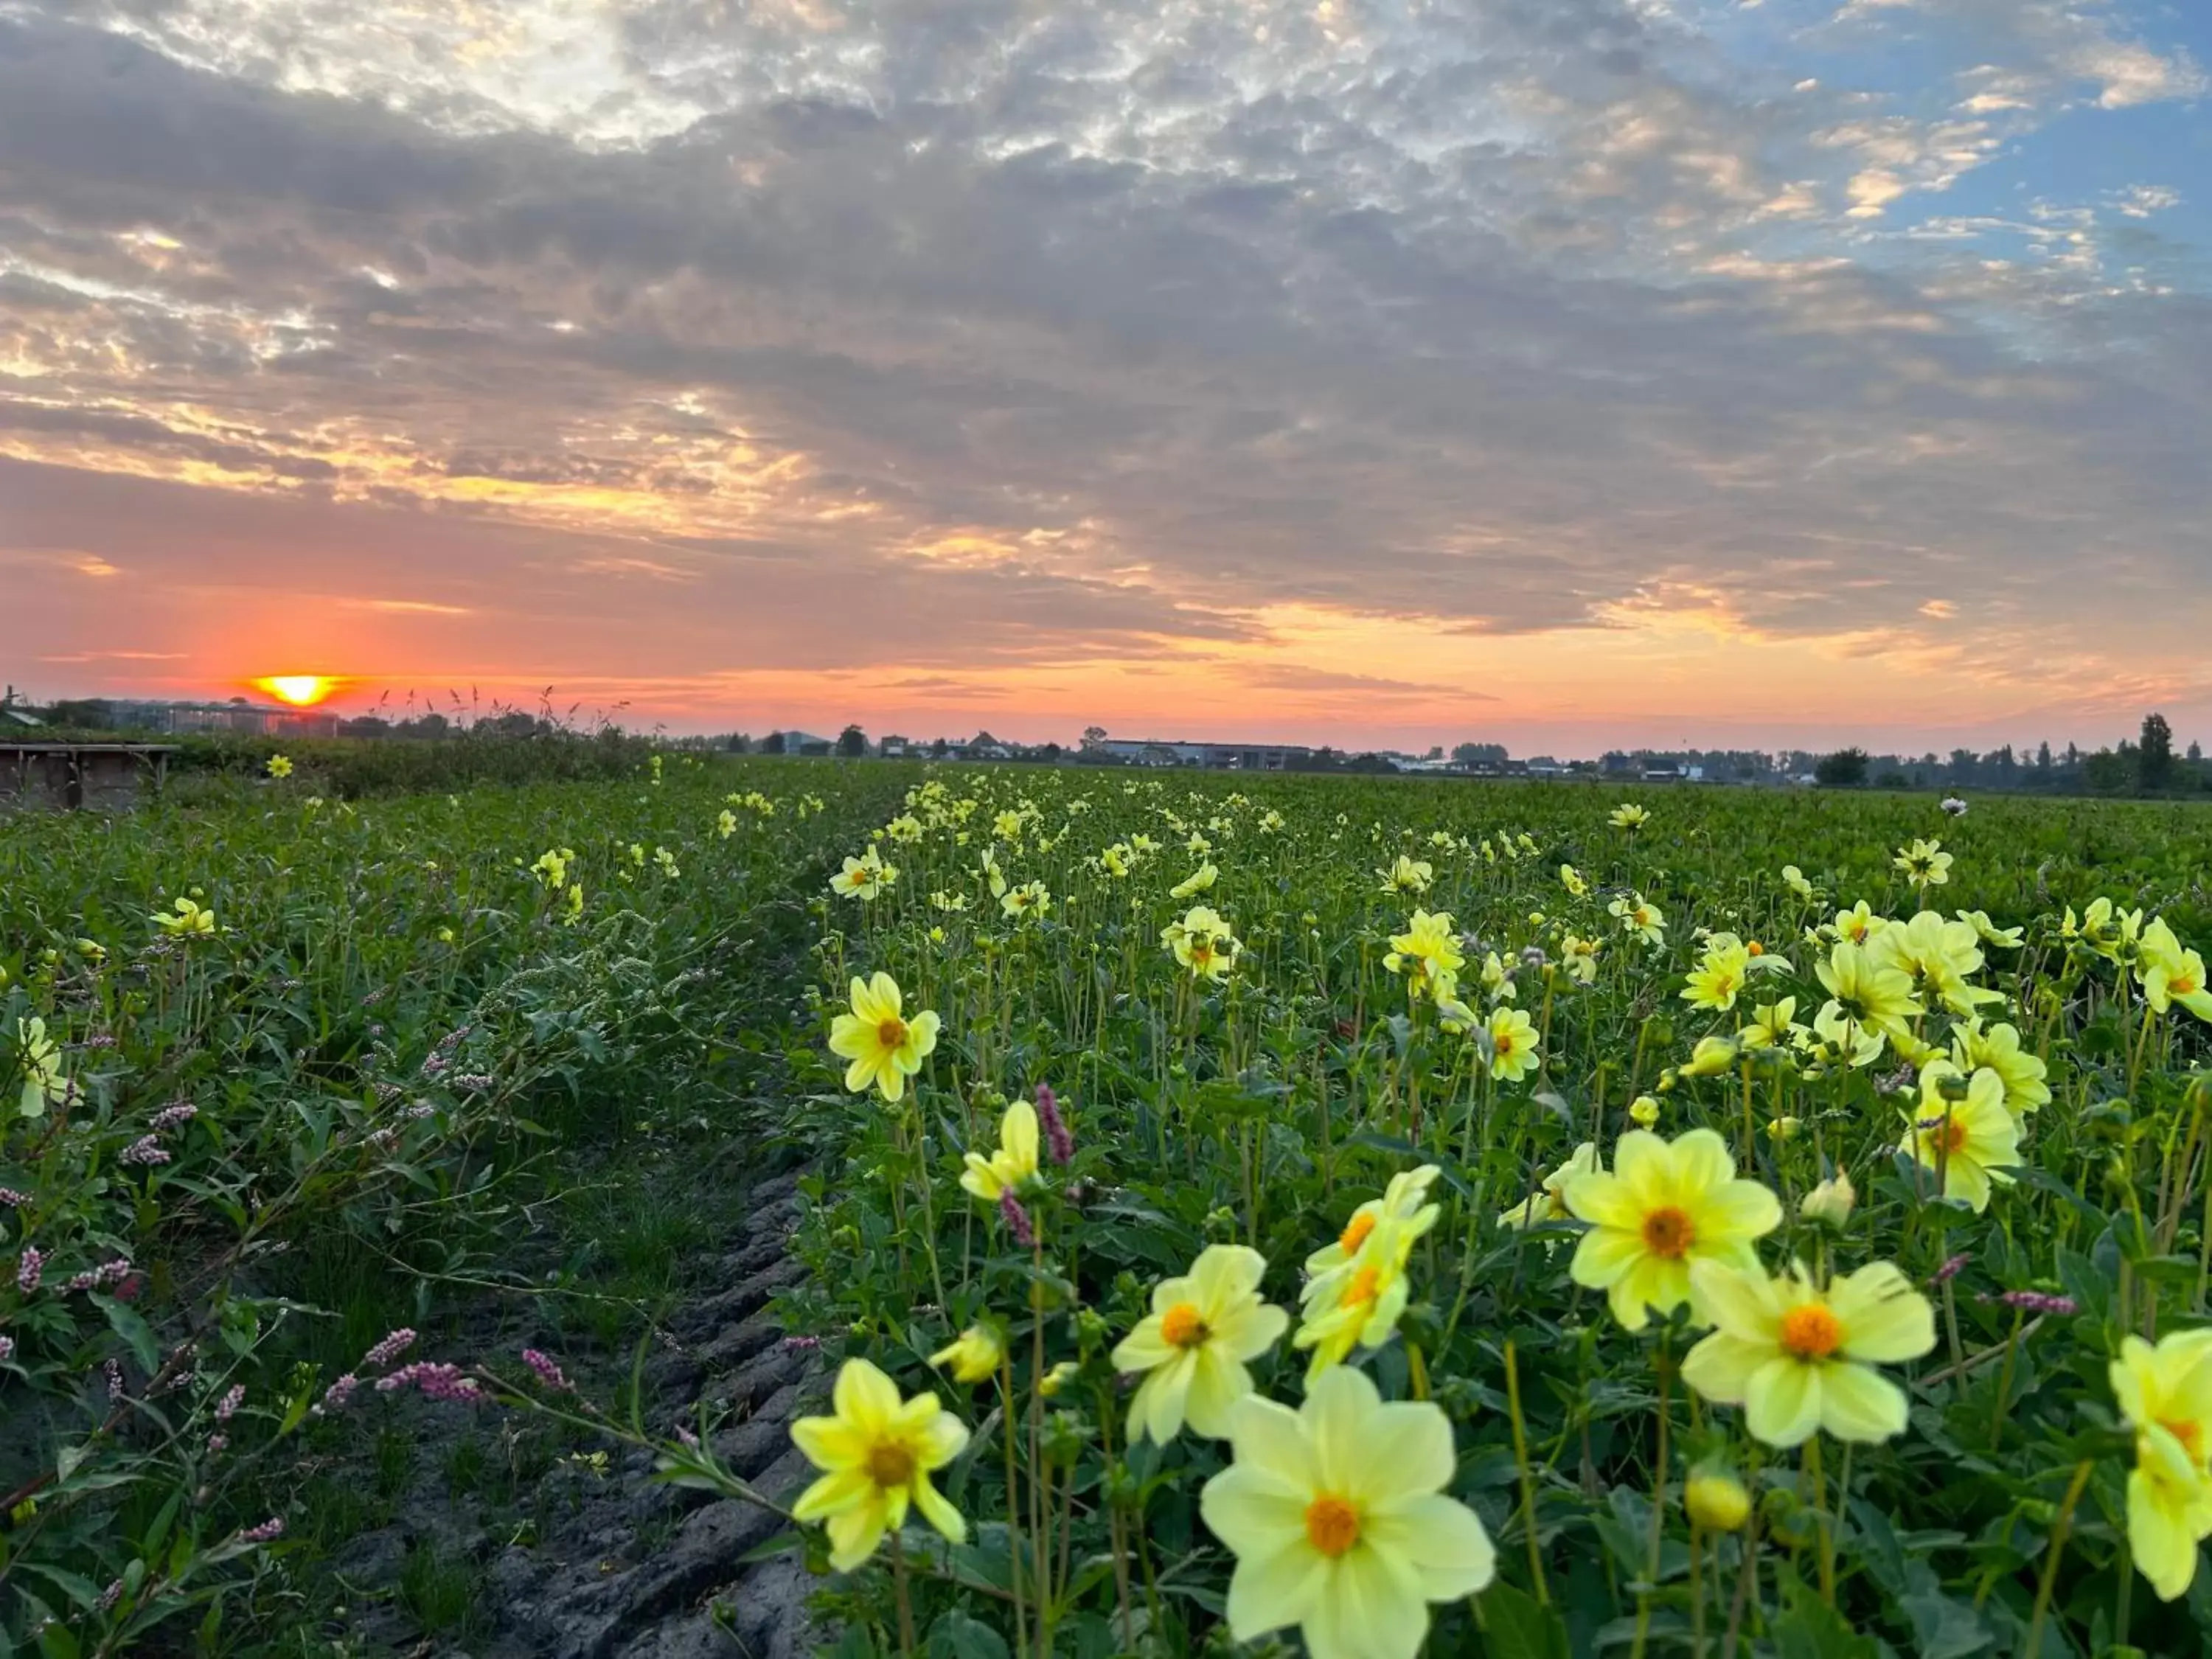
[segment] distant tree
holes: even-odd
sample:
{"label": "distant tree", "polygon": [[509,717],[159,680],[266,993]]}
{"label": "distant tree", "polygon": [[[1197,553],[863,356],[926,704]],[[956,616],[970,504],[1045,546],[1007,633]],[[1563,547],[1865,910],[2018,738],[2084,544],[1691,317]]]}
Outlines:
{"label": "distant tree", "polygon": [[1106,728],[1095,725],[1085,727],[1081,737],[1082,747],[1087,750],[1098,748],[1106,742],[1109,735]]}
{"label": "distant tree", "polygon": [[2173,765],[2172,738],[2170,725],[2160,712],[2148,714],[2142,721],[2138,747],[2137,775],[2142,787],[2147,790],[2163,789],[2171,781]]}
{"label": "distant tree", "polygon": [[1893,766],[1882,771],[1875,780],[1875,787],[1890,790],[1902,790],[1912,786],[1914,780],[1899,769]]}
{"label": "distant tree", "polygon": [[760,741],[758,752],[764,755],[783,755],[786,751],[786,736],[780,731],[772,731]]}
{"label": "distant tree", "polygon": [[848,724],[842,731],[836,744],[836,752],[842,757],[858,757],[865,756],[867,750],[867,742],[863,729],[857,724]]}
{"label": "distant tree", "polygon": [[1856,787],[1865,786],[1869,773],[1869,759],[1863,749],[1854,747],[1830,754],[1820,759],[1814,769],[1816,781],[1824,787]]}
{"label": "distant tree", "polygon": [[2203,754],[2201,743],[2192,740],[2186,751],[2186,758],[2191,765],[2202,764]]}
{"label": "distant tree", "polygon": [[2052,769],[2052,756],[2049,742],[2045,740],[2039,744],[2035,762],[2035,768],[2038,772],[2047,776]]}
{"label": "distant tree", "polygon": [[730,733],[724,744],[728,752],[740,754],[747,753],[751,745],[748,735],[739,732]]}
{"label": "distant tree", "polygon": [[930,752],[933,757],[943,758],[949,753],[950,744],[945,738],[939,736],[933,740],[930,747]]}
{"label": "distant tree", "polygon": [[1463,742],[1452,750],[1452,759],[1460,764],[1471,767],[1480,765],[1503,765],[1510,757],[1506,745],[1492,743]]}
{"label": "distant tree", "polygon": [[2122,750],[2103,749],[2084,757],[2081,769],[2084,779],[2090,788],[2099,793],[2118,793],[2128,787],[2134,774],[2130,745],[2123,745]]}
{"label": "distant tree", "polygon": [[55,702],[48,711],[49,723],[60,727],[84,729],[112,729],[114,726],[113,707],[105,699],[65,700]]}
{"label": "distant tree", "polygon": [[1061,745],[1056,741],[1047,741],[1039,751],[1042,758],[1048,762],[1056,762],[1060,758],[1063,752]]}

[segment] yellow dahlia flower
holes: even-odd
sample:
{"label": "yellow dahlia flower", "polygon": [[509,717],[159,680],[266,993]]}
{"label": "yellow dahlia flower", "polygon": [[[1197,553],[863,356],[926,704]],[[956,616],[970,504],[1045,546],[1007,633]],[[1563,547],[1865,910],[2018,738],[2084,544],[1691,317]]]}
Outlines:
{"label": "yellow dahlia flower", "polygon": [[2127,1525],[2134,1561],[2162,1600],[2172,1601],[2187,1589],[2197,1571],[2200,1540],[2212,1533],[2212,1473],[2208,1473],[2207,1453],[2212,1447],[2212,1328],[2171,1334],[2153,1344],[2130,1334],[2109,1368],[2109,1380],[2122,1416],[2136,1431],[2136,1462],[2127,1484]]}
{"label": "yellow dahlia flower", "polygon": [[999,1148],[988,1158],[975,1152],[966,1152],[960,1185],[969,1193],[988,1202],[997,1202],[1003,1193],[1036,1176],[1039,1166],[1040,1127],[1036,1108],[1024,1099],[1010,1104],[1001,1120]]}
{"label": "yellow dahlia flower", "polygon": [[910,1504],[945,1539],[960,1544],[967,1534],[962,1516],[930,1482],[929,1474],[950,1462],[966,1444],[969,1431],[930,1394],[903,1401],[891,1380],[866,1359],[847,1360],[834,1387],[834,1415],[800,1418],[790,1427],[793,1443],[823,1474],[799,1498],[792,1512],[800,1522],[827,1520],[834,1569],[851,1572],[872,1556],[885,1531],[902,1528]]}
{"label": "yellow dahlia flower", "polygon": [[902,994],[893,977],[879,970],[867,981],[855,976],[850,982],[850,1012],[834,1018],[829,1045],[832,1052],[848,1062],[843,1083],[849,1092],[865,1092],[872,1084],[890,1103],[902,1098],[907,1079],[915,1074],[935,1048],[941,1022],[935,1012],[920,1011],[909,1020],[902,1016]]}
{"label": "yellow dahlia flower", "polygon": [[1188,1275],[1162,1280],[1153,1291],[1151,1311],[1115,1348],[1110,1358],[1117,1371],[1145,1374],[1129,1408],[1127,1432],[1133,1440],[1141,1433],[1164,1446],[1185,1425],[1205,1437],[1221,1438],[1229,1435],[1231,1409],[1254,1386],[1246,1364],[1275,1345],[1289,1325],[1288,1312],[1263,1300],[1258,1289],[1267,1265],[1258,1252],[1243,1246],[1214,1245],[1200,1253]]}
{"label": "yellow dahlia flower", "polygon": [[1450,1425],[1442,1409],[1430,1402],[1383,1402],[1371,1381],[1358,1371],[1339,1368],[1319,1379],[1297,1412],[1255,1395],[1240,1401],[1231,1419],[1231,1466],[1209,1480],[1201,1492],[1201,1516],[1237,1559],[1225,1607],[1231,1636],[1242,1643],[1296,1624],[1313,1659],[1415,1659],[1430,1632],[1429,1603],[1471,1596],[1491,1583],[1495,1572],[1495,1547],[1473,1510],[1443,1493],[1458,1465]]}
{"label": "yellow dahlia flower", "polygon": [[1903,1390],[1872,1367],[1919,1358],[1936,1341],[1932,1309],[1893,1263],[1873,1263],[1821,1291],[1796,1269],[1771,1278],[1762,1267],[1733,1267],[1710,1261],[1694,1263],[1690,1271],[1699,1304],[1718,1328],[1695,1345],[1683,1364],[1683,1378],[1709,1401],[1746,1407],[1746,1426],[1755,1439],[1776,1447],[1796,1447],[1820,1428],[1839,1440],[1870,1443],[1893,1438],[1907,1426],[1907,1401]]}
{"label": "yellow dahlia flower", "polygon": [[1629,1331],[1642,1329],[1652,1308],[1664,1313],[1694,1299],[1691,1266],[1700,1260],[1738,1267],[1757,1265],[1752,1242],[1774,1229],[1782,1218],[1778,1199],[1762,1183],[1739,1178],[1725,1141],[1711,1129],[1693,1129],[1668,1142],[1647,1131],[1632,1131],[1620,1139],[1612,1172],[1594,1170],[1569,1182],[1564,1197],[1571,1213],[1593,1225],[1578,1245],[1570,1272],[1576,1283],[1607,1291],[1614,1318]]}

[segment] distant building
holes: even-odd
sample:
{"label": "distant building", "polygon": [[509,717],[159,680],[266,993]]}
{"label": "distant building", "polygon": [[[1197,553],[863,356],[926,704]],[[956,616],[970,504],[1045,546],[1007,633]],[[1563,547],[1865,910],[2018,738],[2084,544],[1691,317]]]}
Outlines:
{"label": "distant building", "polygon": [[276,704],[255,704],[242,697],[220,702],[111,701],[107,703],[110,717],[118,728],[176,735],[221,733],[291,737],[331,737],[337,734],[339,721],[334,714]]}
{"label": "distant building", "polygon": [[1108,738],[1085,746],[1133,765],[1224,770],[1284,771],[1311,757],[1312,749],[1299,745]]}

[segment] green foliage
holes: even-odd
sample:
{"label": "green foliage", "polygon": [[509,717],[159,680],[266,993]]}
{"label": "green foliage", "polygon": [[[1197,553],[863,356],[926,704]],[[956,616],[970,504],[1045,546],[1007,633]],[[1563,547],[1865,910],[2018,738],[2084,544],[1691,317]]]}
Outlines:
{"label": "green foliage", "polygon": [[[397,1325],[418,1328],[418,1342],[391,1361],[473,1362],[459,1320],[473,1293],[548,1297],[543,1324],[625,1346],[716,1218],[678,1206],[662,1174],[678,1134],[712,1145],[749,1133],[762,1062],[756,988],[788,933],[793,889],[819,887],[829,822],[842,840],[881,811],[895,785],[862,779],[829,821],[791,787],[814,770],[656,755],[629,739],[555,738],[534,753],[586,781],[444,793],[536,740],[294,746],[292,775],[269,780],[262,745],[195,747],[218,786],[204,805],[165,801],[112,823],[87,814],[29,815],[0,824],[0,1651],[49,1620],[87,1653],[259,1608],[264,1577],[296,1578],[291,1556],[334,1548],[362,1524],[381,1524],[421,1476],[416,1443],[362,1356]],[[429,1630],[467,1601],[434,1561],[410,1565],[406,1600]],[[457,1449],[443,1474],[455,1491],[498,1485],[480,1454]],[[421,763],[437,793],[377,799]],[[179,897],[212,914],[206,931],[175,927]],[[557,887],[532,862],[564,847],[571,855]],[[22,1033],[35,1019],[54,1048],[42,1058]],[[328,1393],[349,1372],[361,1380],[344,1404]],[[349,1480],[325,1477],[334,1456],[358,1466]],[[554,1272],[524,1271],[525,1240]]]}

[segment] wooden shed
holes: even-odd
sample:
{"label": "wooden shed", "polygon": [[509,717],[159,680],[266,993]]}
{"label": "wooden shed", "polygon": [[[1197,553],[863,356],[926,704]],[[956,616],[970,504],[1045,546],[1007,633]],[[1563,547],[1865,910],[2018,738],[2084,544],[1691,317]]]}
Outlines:
{"label": "wooden shed", "polygon": [[112,742],[18,741],[0,738],[0,811],[40,808],[129,808],[149,790],[157,791],[164,781],[169,756],[176,752],[176,745]]}

